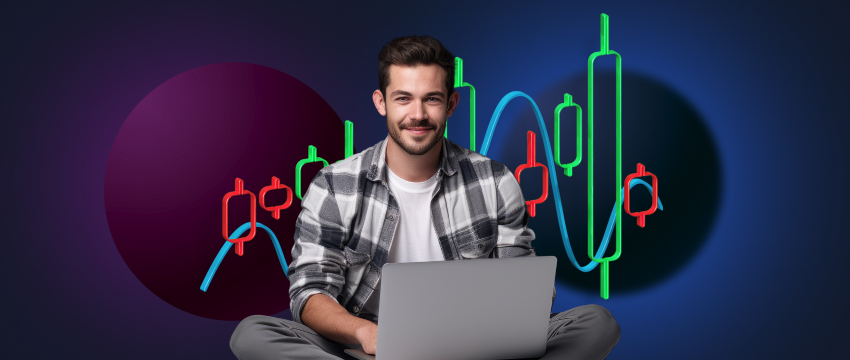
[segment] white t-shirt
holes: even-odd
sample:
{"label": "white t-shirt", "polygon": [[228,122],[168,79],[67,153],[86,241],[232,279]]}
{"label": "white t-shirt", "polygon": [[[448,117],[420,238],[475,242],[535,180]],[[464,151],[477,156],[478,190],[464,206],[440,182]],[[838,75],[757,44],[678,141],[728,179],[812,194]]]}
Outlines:
{"label": "white t-shirt", "polygon": [[[387,263],[421,262],[445,260],[434,228],[431,219],[430,205],[433,191],[437,184],[436,172],[431,178],[423,182],[414,183],[402,179],[396,175],[387,166],[390,189],[400,208],[400,218],[389,250]],[[371,313],[378,315],[379,309],[380,285],[380,278],[375,289],[364,306]]]}

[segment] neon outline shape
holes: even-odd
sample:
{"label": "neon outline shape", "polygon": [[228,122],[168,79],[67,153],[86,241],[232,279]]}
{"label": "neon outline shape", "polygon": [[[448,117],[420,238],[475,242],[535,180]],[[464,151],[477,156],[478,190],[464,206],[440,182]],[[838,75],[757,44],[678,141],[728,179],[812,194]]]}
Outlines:
{"label": "neon outline shape", "polygon": [[658,180],[656,176],[649,172],[645,171],[645,166],[639,162],[637,165],[637,172],[629,175],[626,177],[625,184],[627,184],[633,179],[639,177],[648,176],[652,176],[652,187],[655,189],[652,193],[652,206],[647,210],[634,213],[630,211],[630,192],[628,188],[626,188],[624,198],[624,210],[630,215],[637,218],[637,224],[641,227],[645,227],[645,216],[652,214],[655,212],[658,206]]}
{"label": "neon outline shape", "polygon": [[339,162],[353,155],[354,151],[353,150],[353,123],[349,120],[345,120],[345,141],[344,158],[336,162]]}
{"label": "neon outline shape", "polygon": [[[582,108],[577,104],[572,101],[572,96],[566,92],[564,95],[564,102],[556,107],[554,113],[555,114],[554,121],[554,147],[555,163],[564,169],[564,174],[571,178],[572,174],[572,169],[580,164],[582,159]],[[560,112],[567,107],[576,107],[576,158],[570,164],[561,164],[560,153]]]}
{"label": "neon outline shape", "polygon": [[344,152],[345,158],[347,158],[353,155],[353,123],[349,120],[345,120],[345,154]]}
{"label": "neon outline shape", "polygon": [[[226,193],[222,201],[222,236],[229,242],[236,243],[236,251],[237,255],[242,256],[244,252],[243,242],[252,240],[256,233],[256,196],[251,192],[244,189],[244,183],[242,179],[236,177],[235,182],[235,190],[231,192]],[[228,211],[227,206],[230,198],[241,195],[246,195],[250,195],[251,201],[250,220],[251,228],[249,233],[246,237],[240,238],[232,239],[227,236],[228,218]]]}
{"label": "neon outline shape", "polygon": [[[475,152],[476,146],[476,121],[475,117],[476,109],[476,90],[472,85],[463,81],[463,61],[460,57],[455,57],[455,65],[454,88],[466,87],[470,87],[470,145],[469,149]],[[447,124],[444,133],[444,137],[448,138],[447,131]]]}
{"label": "neon outline shape", "polygon": [[[622,138],[621,130],[622,110],[621,106],[622,94],[621,80],[622,58],[617,52],[609,49],[608,23],[609,19],[607,14],[602,13],[600,17],[601,21],[600,28],[600,51],[592,53],[588,60],[588,255],[594,262],[602,263],[601,276],[601,297],[605,299],[609,297],[608,284],[609,262],[619,259],[622,253],[621,243],[622,239],[622,216],[616,216],[616,251],[611,257],[598,258],[593,255],[593,177],[594,170],[593,143],[593,116],[594,112],[593,95],[593,63],[597,57],[607,55],[615,55],[616,59],[616,162],[615,167],[616,191],[620,191],[622,182]],[[616,208],[620,209],[622,205],[622,197],[618,197],[615,192]]]}
{"label": "neon outline shape", "polygon": [[532,131],[527,131],[527,163],[519,165],[516,170],[515,174],[518,184],[520,181],[521,172],[525,169],[535,167],[543,167],[543,183],[542,194],[539,199],[529,200],[525,202],[528,208],[529,216],[535,217],[536,213],[536,205],[544,202],[548,196],[548,168],[543,164],[536,162],[536,148],[535,133]]}
{"label": "neon outline shape", "polygon": [[[288,208],[291,204],[293,200],[293,194],[292,189],[285,185],[280,183],[280,179],[274,176],[272,178],[272,184],[268,186],[262,188],[259,194],[259,199],[260,207],[267,211],[271,212],[272,217],[279,220],[280,218],[280,211]],[[264,199],[267,192],[271,190],[276,190],[279,189],[287,189],[287,200],[284,204],[271,207],[266,207]]]}
{"label": "neon outline shape", "polygon": [[303,197],[301,193],[301,170],[303,166],[308,163],[319,162],[321,161],[324,165],[324,166],[328,166],[330,164],[325,160],[317,156],[317,148],[312,145],[308,145],[308,157],[299,161],[296,165],[295,174],[296,178],[295,183],[295,190],[297,197],[301,200],[303,200]]}
{"label": "neon outline shape", "polygon": [[[222,247],[208,270],[200,288],[202,291],[206,292],[214,276],[224,257],[232,245],[232,242],[226,241]],[[260,223],[256,223],[255,228],[258,227],[264,229],[268,234],[273,242],[275,249],[277,255],[284,272],[288,280],[288,266],[277,238],[271,229]],[[251,223],[245,223],[235,230],[230,238],[235,239],[247,230],[251,225]]]}

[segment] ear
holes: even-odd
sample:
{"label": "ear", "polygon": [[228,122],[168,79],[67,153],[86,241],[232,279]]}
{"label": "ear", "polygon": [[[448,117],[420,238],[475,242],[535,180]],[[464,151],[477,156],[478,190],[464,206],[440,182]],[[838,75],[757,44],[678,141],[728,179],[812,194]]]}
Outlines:
{"label": "ear", "polygon": [[385,101],[383,95],[380,90],[380,89],[373,91],[373,101],[377,109],[381,116],[386,116],[386,106]]}
{"label": "ear", "polygon": [[449,97],[447,113],[447,117],[450,117],[455,110],[459,102],[459,92],[452,89],[452,93]]}

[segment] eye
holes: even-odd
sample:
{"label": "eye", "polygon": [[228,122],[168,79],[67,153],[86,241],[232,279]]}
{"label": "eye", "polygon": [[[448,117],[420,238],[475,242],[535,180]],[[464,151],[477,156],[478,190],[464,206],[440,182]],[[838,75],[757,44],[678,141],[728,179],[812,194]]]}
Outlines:
{"label": "eye", "polygon": [[428,100],[431,101],[431,100],[435,101],[439,101],[441,99],[434,97],[429,97]]}

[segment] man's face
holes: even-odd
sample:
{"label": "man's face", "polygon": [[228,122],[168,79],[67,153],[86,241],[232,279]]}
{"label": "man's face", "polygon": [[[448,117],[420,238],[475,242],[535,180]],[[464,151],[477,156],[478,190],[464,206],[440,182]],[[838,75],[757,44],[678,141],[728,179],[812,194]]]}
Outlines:
{"label": "man's face", "polygon": [[454,110],[459,96],[451,89],[454,94],[449,97],[445,85],[445,72],[438,64],[403,66],[392,65],[389,67],[390,82],[386,90],[386,99],[384,99],[379,89],[372,95],[379,112],[386,117],[388,130],[391,139],[401,147],[407,153],[413,155],[422,155],[428,152],[442,139],[447,119]]}

